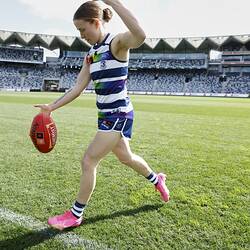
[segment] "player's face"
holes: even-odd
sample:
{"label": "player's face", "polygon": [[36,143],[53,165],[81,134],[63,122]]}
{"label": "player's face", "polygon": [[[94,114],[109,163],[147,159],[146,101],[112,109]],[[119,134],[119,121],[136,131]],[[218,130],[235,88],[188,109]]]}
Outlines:
{"label": "player's face", "polygon": [[93,20],[93,22],[86,21],[81,19],[77,20],[74,20],[74,24],[77,29],[78,30],[79,30],[81,38],[86,40],[89,44],[93,45],[97,43],[99,38],[99,24],[98,20]]}

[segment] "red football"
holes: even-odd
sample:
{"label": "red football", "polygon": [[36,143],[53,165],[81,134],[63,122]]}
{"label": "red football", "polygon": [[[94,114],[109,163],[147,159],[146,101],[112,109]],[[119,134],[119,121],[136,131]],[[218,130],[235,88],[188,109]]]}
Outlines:
{"label": "red football", "polygon": [[34,117],[31,127],[30,132],[30,136],[32,141],[34,145],[39,151],[43,153],[47,153],[51,151],[54,147],[56,143],[57,137],[57,129],[55,124],[50,114],[44,113],[40,113]]}

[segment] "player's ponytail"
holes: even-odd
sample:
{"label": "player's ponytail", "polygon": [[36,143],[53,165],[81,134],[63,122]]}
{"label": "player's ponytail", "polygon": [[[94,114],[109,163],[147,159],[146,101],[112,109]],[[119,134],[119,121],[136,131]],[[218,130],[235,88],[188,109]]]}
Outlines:
{"label": "player's ponytail", "polygon": [[103,10],[103,20],[106,22],[108,22],[112,19],[113,15],[112,11],[108,8],[107,8]]}

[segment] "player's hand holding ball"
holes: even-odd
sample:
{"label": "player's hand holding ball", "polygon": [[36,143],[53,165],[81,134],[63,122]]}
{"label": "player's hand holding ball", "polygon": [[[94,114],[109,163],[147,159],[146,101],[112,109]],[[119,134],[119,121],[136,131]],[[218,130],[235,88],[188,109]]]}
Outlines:
{"label": "player's hand holding ball", "polygon": [[48,113],[49,115],[52,111],[52,107],[48,104],[38,104],[33,106],[41,109],[41,112]]}

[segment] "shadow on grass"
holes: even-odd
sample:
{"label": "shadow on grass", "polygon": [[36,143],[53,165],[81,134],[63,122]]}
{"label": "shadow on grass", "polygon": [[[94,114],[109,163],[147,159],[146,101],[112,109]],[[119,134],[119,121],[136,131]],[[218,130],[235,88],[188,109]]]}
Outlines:
{"label": "shadow on grass", "polygon": [[30,247],[35,246],[47,240],[54,238],[57,235],[62,233],[59,231],[48,228],[46,228],[41,230],[27,233],[25,234],[23,234],[15,238],[0,241],[0,249],[13,249],[17,250],[26,249]]}
{"label": "shadow on grass", "polygon": [[139,207],[135,209],[124,210],[115,212],[107,215],[99,215],[94,217],[88,218],[84,221],[84,224],[91,224],[99,221],[113,219],[117,217],[124,216],[132,216],[137,214],[140,213],[149,211],[156,210],[163,206],[163,204],[159,204],[155,205],[146,205]]}
{"label": "shadow on grass", "polygon": [[[55,237],[60,234],[64,234],[70,231],[73,231],[74,228],[65,230],[64,232],[47,228],[41,230],[27,233],[19,236],[15,238],[0,241],[0,249],[13,249],[17,250],[26,249],[30,247],[35,246],[47,240],[53,239]],[[145,205],[138,208],[126,210],[118,211],[114,213],[107,215],[100,215],[86,219],[84,222],[83,226],[86,224],[91,224],[100,221],[113,219],[122,216],[133,216],[139,213],[151,211],[158,209],[163,206],[163,204],[160,204],[156,205]]]}

